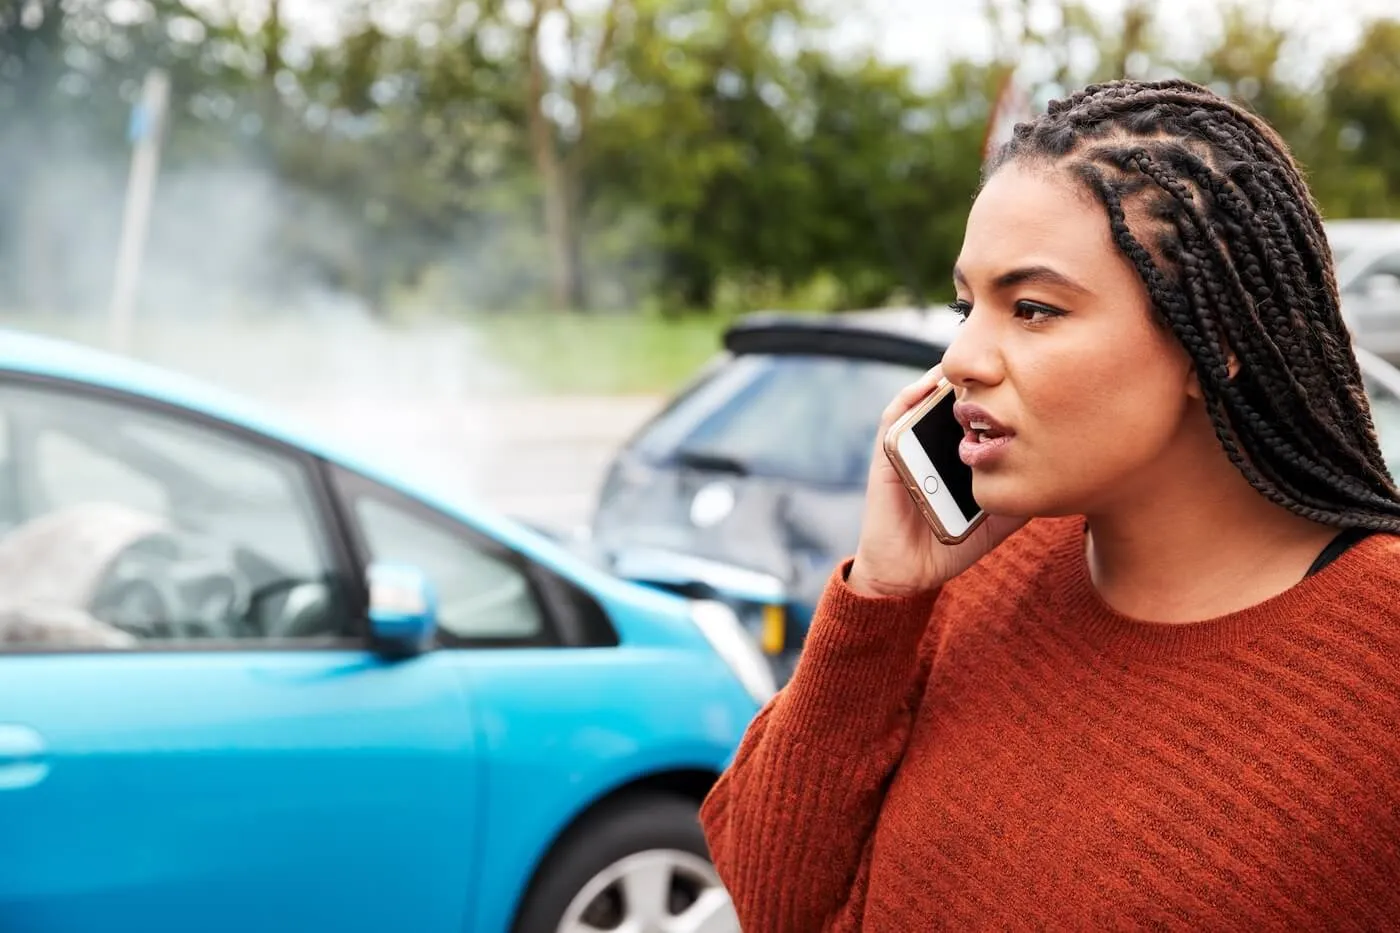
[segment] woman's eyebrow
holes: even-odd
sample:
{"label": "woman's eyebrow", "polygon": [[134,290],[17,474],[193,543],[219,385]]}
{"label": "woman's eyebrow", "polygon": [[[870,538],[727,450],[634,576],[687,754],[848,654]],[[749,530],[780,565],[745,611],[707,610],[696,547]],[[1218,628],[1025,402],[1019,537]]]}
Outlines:
{"label": "woman's eyebrow", "polygon": [[[1086,295],[1091,294],[1091,290],[1062,273],[1043,265],[1032,265],[1011,270],[997,276],[992,282],[994,290],[1002,290],[1022,284],[1039,284],[1059,287]],[[968,281],[960,269],[955,267],[952,273],[955,283],[964,287],[968,287]]]}

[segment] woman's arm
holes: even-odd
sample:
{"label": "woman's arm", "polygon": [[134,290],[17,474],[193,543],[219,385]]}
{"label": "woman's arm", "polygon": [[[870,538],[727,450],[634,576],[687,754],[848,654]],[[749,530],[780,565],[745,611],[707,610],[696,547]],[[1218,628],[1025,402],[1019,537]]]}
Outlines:
{"label": "woman's arm", "polygon": [[789,684],[763,709],[750,726],[732,765],[721,777],[702,808],[701,818],[718,872],[730,892],[744,933],[801,933],[858,926],[869,843],[888,783],[902,756],[912,719],[928,677],[931,640],[924,642],[937,590],[897,599],[860,596],[845,584],[848,563],[831,579],[817,609],[801,659]]}

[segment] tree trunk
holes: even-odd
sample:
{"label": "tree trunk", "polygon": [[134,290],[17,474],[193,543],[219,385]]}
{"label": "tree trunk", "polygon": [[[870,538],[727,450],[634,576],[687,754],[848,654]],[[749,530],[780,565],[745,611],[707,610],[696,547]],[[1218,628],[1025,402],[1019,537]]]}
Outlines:
{"label": "tree trunk", "polygon": [[582,281],[575,244],[573,201],[573,185],[558,151],[553,128],[542,110],[546,82],[539,49],[539,30],[544,14],[554,7],[555,0],[537,0],[527,36],[529,48],[529,81],[527,111],[532,155],[542,188],[545,232],[549,250],[551,298],[556,310],[576,310],[582,307]]}
{"label": "tree trunk", "polygon": [[570,301],[569,308],[580,311],[587,311],[590,306],[587,272],[587,267],[584,258],[581,201],[576,188],[579,180],[576,174],[570,172],[566,176],[569,186],[568,214],[570,221],[568,242],[569,254],[569,267],[572,273]]}
{"label": "tree trunk", "polygon": [[1137,78],[1142,76],[1132,73],[1135,54],[1145,49],[1152,18],[1152,12],[1148,4],[1139,0],[1134,0],[1126,6],[1123,13],[1122,28],[1117,57],[1114,63],[1113,78]]}

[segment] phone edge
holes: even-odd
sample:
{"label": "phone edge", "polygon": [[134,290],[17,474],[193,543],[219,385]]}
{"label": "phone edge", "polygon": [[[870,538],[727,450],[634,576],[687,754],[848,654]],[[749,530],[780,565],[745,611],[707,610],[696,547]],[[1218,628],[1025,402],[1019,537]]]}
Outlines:
{"label": "phone edge", "polygon": [[961,535],[955,536],[949,533],[938,517],[898,452],[898,439],[921,417],[934,407],[953,390],[952,384],[944,380],[928,395],[896,420],[885,433],[882,439],[882,450],[938,541],[946,545],[955,545],[963,542],[986,520],[988,512],[981,508]]}

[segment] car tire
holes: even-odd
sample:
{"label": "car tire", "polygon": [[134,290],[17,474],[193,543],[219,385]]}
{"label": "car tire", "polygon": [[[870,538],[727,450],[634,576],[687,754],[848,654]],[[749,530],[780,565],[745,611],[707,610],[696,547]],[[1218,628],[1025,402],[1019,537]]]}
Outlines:
{"label": "car tire", "polygon": [[513,929],[514,933],[584,933],[617,929],[632,920],[645,930],[699,929],[709,933],[738,933],[731,905],[711,864],[694,801],[674,795],[650,792],[634,794],[604,806],[568,832],[539,867]]}

